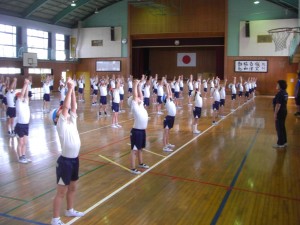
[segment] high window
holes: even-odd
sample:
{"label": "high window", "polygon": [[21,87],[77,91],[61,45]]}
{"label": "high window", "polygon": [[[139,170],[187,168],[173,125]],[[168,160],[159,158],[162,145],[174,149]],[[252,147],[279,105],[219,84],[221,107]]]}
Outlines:
{"label": "high window", "polygon": [[37,53],[38,60],[39,59],[48,59],[48,32],[46,32],[39,30],[31,29],[27,29],[27,38],[28,52]]}
{"label": "high window", "polygon": [[8,25],[0,24],[0,57],[16,57],[16,28],[17,27]]}
{"label": "high window", "polygon": [[64,60],[66,59],[65,46],[65,35],[61,34],[56,34],[56,56],[55,54],[56,60]]}

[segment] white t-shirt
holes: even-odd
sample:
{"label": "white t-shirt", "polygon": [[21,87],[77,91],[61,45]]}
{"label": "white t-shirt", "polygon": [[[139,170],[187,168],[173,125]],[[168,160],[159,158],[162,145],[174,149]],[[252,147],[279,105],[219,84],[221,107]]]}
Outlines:
{"label": "white t-shirt", "polygon": [[128,82],[128,88],[132,88],[133,87],[133,83],[131,79],[129,79]]}
{"label": "white t-shirt", "polygon": [[164,94],[163,86],[159,84],[157,87],[157,95],[159,96],[163,96]]}
{"label": "white t-shirt", "polygon": [[190,91],[193,90],[193,82],[192,81],[188,81],[188,88]]}
{"label": "white t-shirt", "polygon": [[113,92],[113,102],[116,103],[120,103],[120,94],[118,89],[114,89]]}
{"label": "white t-shirt", "polygon": [[45,83],[47,82],[43,83],[43,90],[44,94],[50,94],[50,83]]}
{"label": "white t-shirt", "polygon": [[226,97],[225,87],[221,87],[220,92],[220,99],[225,99]]}
{"label": "white t-shirt", "polygon": [[236,94],[236,88],[235,84],[233,84],[231,90],[232,94]]}
{"label": "white t-shirt", "polygon": [[105,85],[101,85],[99,86],[100,92],[100,96],[107,96],[107,86]]}
{"label": "white t-shirt", "polygon": [[180,87],[178,82],[175,82],[174,86],[175,92],[180,92]]}
{"label": "white t-shirt", "polygon": [[169,99],[167,99],[166,102],[165,106],[167,111],[167,115],[172,116],[176,116],[176,107],[174,102]]}
{"label": "white t-shirt", "polygon": [[11,108],[15,108],[15,94],[16,94],[14,90],[9,90],[6,94],[7,102],[7,106]]}
{"label": "white t-shirt", "polygon": [[220,101],[220,94],[218,88],[214,88],[213,96],[214,100],[215,101],[221,102]]}
{"label": "white t-shirt", "polygon": [[203,102],[202,98],[200,94],[200,92],[197,92],[195,96],[195,107],[197,107],[202,108],[203,104]]}
{"label": "white t-shirt", "polygon": [[60,90],[60,101],[64,101],[66,96],[66,91],[68,90],[64,87],[63,86]]}
{"label": "white t-shirt", "polygon": [[147,128],[148,122],[148,113],[144,106],[142,102],[139,104],[134,100],[132,100],[131,109],[132,114],[133,112],[134,122],[133,128],[137,129],[144,130]]}
{"label": "white t-shirt", "polygon": [[29,103],[25,98],[23,102],[22,99],[18,98],[16,102],[16,111],[17,123],[22,124],[29,124],[30,118],[30,110]]}
{"label": "white t-shirt", "polygon": [[125,95],[124,94],[124,84],[120,84],[119,90],[119,94]]}
{"label": "white t-shirt", "polygon": [[146,98],[150,98],[150,85],[145,84],[144,89],[144,97]]}
{"label": "white t-shirt", "polygon": [[80,88],[84,88],[84,84],[83,80],[78,80],[78,87]]}
{"label": "white t-shirt", "polygon": [[61,114],[58,120],[57,126],[56,126],[60,141],[62,151],[61,155],[68,158],[74,158],[78,157],[80,149],[81,143],[79,135],[77,128],[77,117],[74,113],[70,112],[70,116],[66,118]]}

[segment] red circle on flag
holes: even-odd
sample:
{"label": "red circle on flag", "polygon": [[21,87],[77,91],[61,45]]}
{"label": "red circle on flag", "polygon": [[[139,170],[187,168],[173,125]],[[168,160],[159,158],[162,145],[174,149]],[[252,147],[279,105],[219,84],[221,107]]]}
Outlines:
{"label": "red circle on flag", "polygon": [[185,55],[184,57],[183,55],[182,62],[185,64],[189,64],[191,61],[191,57],[189,55]]}

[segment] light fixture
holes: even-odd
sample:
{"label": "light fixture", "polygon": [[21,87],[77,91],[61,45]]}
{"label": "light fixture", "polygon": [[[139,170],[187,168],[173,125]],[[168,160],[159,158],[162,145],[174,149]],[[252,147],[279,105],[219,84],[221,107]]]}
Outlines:
{"label": "light fixture", "polygon": [[98,9],[96,7],[95,13],[94,11],[95,14],[99,13]]}
{"label": "light fixture", "polygon": [[257,4],[261,3],[257,0],[253,2],[255,3],[253,4]]}
{"label": "light fixture", "polygon": [[71,6],[74,7],[76,6],[76,4],[74,0],[71,2]]}

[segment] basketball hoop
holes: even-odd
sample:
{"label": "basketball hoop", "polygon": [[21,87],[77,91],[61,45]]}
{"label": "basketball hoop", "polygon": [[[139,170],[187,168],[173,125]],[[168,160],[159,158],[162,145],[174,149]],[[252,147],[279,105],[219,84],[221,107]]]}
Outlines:
{"label": "basketball hoop", "polygon": [[280,51],[286,48],[288,48],[287,47],[286,43],[289,36],[293,29],[294,28],[285,27],[283,28],[278,28],[269,30],[268,32],[272,37],[273,42],[274,40],[275,46],[275,52]]}

